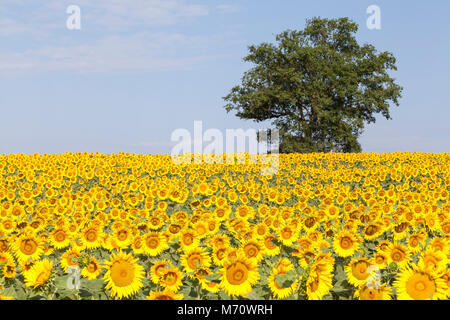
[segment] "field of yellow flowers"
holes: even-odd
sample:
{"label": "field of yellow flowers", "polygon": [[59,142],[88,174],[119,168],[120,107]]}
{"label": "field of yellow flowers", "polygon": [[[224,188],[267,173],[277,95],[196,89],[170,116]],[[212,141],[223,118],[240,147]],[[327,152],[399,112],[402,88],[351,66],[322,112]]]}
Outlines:
{"label": "field of yellow flowers", "polygon": [[0,155],[0,299],[351,299],[448,299],[450,294],[449,260],[450,256],[450,154],[393,153],[389,154],[280,154],[279,171],[273,175],[261,175],[261,164],[175,164],[169,155],[158,155],[65,153],[60,155]]}

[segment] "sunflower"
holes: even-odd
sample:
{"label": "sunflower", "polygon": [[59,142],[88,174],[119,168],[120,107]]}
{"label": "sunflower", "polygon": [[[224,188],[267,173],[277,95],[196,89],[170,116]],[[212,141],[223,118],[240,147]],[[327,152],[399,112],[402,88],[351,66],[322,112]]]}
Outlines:
{"label": "sunflower", "polygon": [[159,282],[160,285],[165,288],[173,291],[177,291],[182,285],[183,274],[182,273],[179,269],[175,268],[166,268],[161,271],[163,272],[162,273]]}
{"label": "sunflower", "polygon": [[149,218],[148,227],[153,230],[157,230],[161,228],[164,224],[164,219],[160,216],[152,216]]}
{"label": "sunflower", "polygon": [[224,235],[218,233],[211,237],[210,242],[212,244],[213,248],[225,248],[229,246],[230,242],[230,240],[228,236]]}
{"label": "sunflower", "polygon": [[366,258],[358,258],[351,261],[345,268],[346,273],[348,282],[356,287],[358,287],[363,284],[365,284],[371,273],[369,268],[371,265],[370,261]]}
{"label": "sunflower", "polygon": [[14,261],[14,259],[12,255],[8,252],[0,252],[0,264],[7,263],[13,263]]}
{"label": "sunflower", "polygon": [[133,239],[132,238],[132,234],[130,229],[126,227],[122,227],[120,228],[119,228],[114,232],[113,237],[114,242],[119,249],[126,249],[131,243]]}
{"label": "sunflower", "polygon": [[102,233],[101,231],[98,227],[94,226],[89,226],[81,232],[81,236],[80,238],[84,246],[88,249],[93,249],[97,248],[101,246]]}
{"label": "sunflower", "polygon": [[276,237],[271,234],[267,234],[264,238],[262,243],[264,244],[264,254],[266,254],[270,256],[275,256],[279,254],[280,252],[280,247],[273,243],[274,240],[276,240]]}
{"label": "sunflower", "polygon": [[329,291],[332,287],[332,276],[326,274],[322,274],[315,272],[310,272],[307,279],[306,284],[306,293],[309,300],[319,300],[323,298]]}
{"label": "sunflower", "polygon": [[286,225],[277,230],[278,239],[282,242],[283,245],[287,246],[291,246],[294,242],[298,240],[299,234],[299,230],[293,226],[289,225]]}
{"label": "sunflower", "polygon": [[400,300],[417,300],[440,299],[446,299],[446,282],[441,278],[439,278],[430,272],[413,265],[411,268],[405,267],[398,276],[397,280],[393,282],[396,288],[397,298]]}
{"label": "sunflower", "polygon": [[381,251],[387,253],[389,252],[393,245],[392,242],[386,241],[388,240],[383,240],[378,243],[377,247],[376,247],[378,251]]}
{"label": "sunflower", "polygon": [[307,281],[306,282],[306,291],[308,299],[313,300],[319,300],[323,298],[329,291],[332,287],[332,283],[334,264],[334,259],[331,255],[331,253],[319,253],[315,258],[314,262],[311,266]]}
{"label": "sunflower", "polygon": [[50,242],[54,247],[58,249],[62,249],[69,246],[70,244],[70,234],[63,228],[57,228],[53,230],[53,231],[50,235]]}
{"label": "sunflower", "polygon": [[444,254],[445,253],[439,252],[441,251],[434,250],[430,247],[423,252],[421,257],[418,263],[419,266],[425,270],[428,271],[436,273],[441,273],[445,271],[447,267],[447,260]]}
{"label": "sunflower", "polygon": [[385,268],[387,266],[388,260],[388,254],[382,251],[377,251],[373,256],[371,260],[371,261],[381,269]]}
{"label": "sunflower", "polygon": [[199,247],[191,250],[182,255],[181,256],[180,261],[181,259],[181,265],[183,266],[186,273],[190,273],[195,272],[198,267],[209,267],[211,263],[211,261],[210,257],[204,248]]}
{"label": "sunflower", "polygon": [[445,253],[448,247],[448,245],[447,241],[443,238],[436,237],[431,241],[430,245],[434,250],[439,251]]}
{"label": "sunflower", "polygon": [[195,230],[183,230],[181,233],[179,240],[179,243],[183,251],[188,251],[194,248],[197,248],[200,242],[200,240],[197,236]]}
{"label": "sunflower", "polygon": [[341,231],[341,232],[335,235],[333,242],[333,246],[336,253],[338,255],[341,257],[348,257],[353,255],[358,248],[360,244],[360,241],[358,237],[353,233],[352,233],[345,231]]}
{"label": "sunflower", "polygon": [[355,297],[356,297],[360,300],[390,300],[393,298],[391,297],[392,289],[386,285],[382,285],[379,289],[375,288],[370,288],[365,284],[361,285],[355,293]]}
{"label": "sunflower", "polygon": [[38,260],[43,252],[42,244],[37,238],[31,235],[22,235],[16,239],[13,245],[13,249],[16,257],[19,262],[20,263],[24,262],[30,259],[34,260]]}
{"label": "sunflower", "polygon": [[0,239],[0,253],[7,252],[9,251],[9,247],[8,240],[6,239]]}
{"label": "sunflower", "polygon": [[287,297],[293,293],[297,288],[299,283],[299,279],[295,279],[289,286],[285,287],[277,281],[277,276],[286,275],[290,271],[295,269],[292,264],[289,260],[285,258],[281,258],[276,265],[272,270],[267,280],[271,291],[274,296],[278,299],[283,299]]}
{"label": "sunflower", "polygon": [[144,246],[143,247],[143,251],[147,254],[151,256],[156,256],[168,248],[168,245],[166,239],[161,233],[157,232],[153,232],[149,233],[143,237]]}
{"label": "sunflower", "polygon": [[254,260],[258,263],[263,259],[264,249],[263,245],[258,241],[254,240],[249,240],[242,244],[241,249],[245,254],[247,258],[252,259],[256,259]]}
{"label": "sunflower", "polygon": [[382,225],[380,224],[382,223],[371,223],[365,227],[362,233],[365,240],[372,240],[377,238],[383,234],[384,230]]}
{"label": "sunflower", "polygon": [[227,256],[228,248],[224,247],[221,247],[213,249],[212,256],[214,264],[218,266],[223,266],[227,258]]}
{"label": "sunflower", "polygon": [[395,240],[399,241],[404,239],[406,237],[409,230],[409,223],[405,222],[402,222],[396,225],[392,228],[394,239]]}
{"label": "sunflower", "polygon": [[305,269],[307,268],[309,264],[313,263],[316,256],[316,250],[314,249],[308,249],[302,250],[298,249],[294,249],[294,251],[291,255],[298,257],[298,262],[301,267]]}
{"label": "sunflower", "polygon": [[60,263],[62,268],[63,268],[64,272],[67,272],[67,268],[75,266],[78,266],[78,258],[79,258],[81,254],[79,250],[75,249],[69,249],[62,254],[61,257]]}
{"label": "sunflower", "polygon": [[96,279],[101,272],[102,269],[95,257],[90,257],[90,259],[86,267],[84,267],[81,271],[81,275],[89,280],[91,280]]}
{"label": "sunflower", "polygon": [[159,281],[159,280],[162,275],[162,271],[163,272],[165,268],[169,268],[170,266],[169,262],[168,261],[164,259],[155,263],[151,268],[150,271],[150,277],[151,281],[158,285]]}
{"label": "sunflower", "polygon": [[395,262],[399,267],[402,267],[406,265],[409,261],[409,260],[410,253],[407,247],[401,244],[397,243],[398,244],[393,244],[388,253],[388,258],[389,263]]}
{"label": "sunflower", "polygon": [[109,261],[106,262],[106,267],[107,271],[103,278],[107,282],[106,289],[110,289],[112,298],[116,296],[120,299],[124,297],[128,297],[133,295],[138,292],[143,285],[142,282],[142,278],[144,278],[144,269],[141,265],[137,264],[137,259],[134,258],[131,253],[127,254],[121,251],[116,254],[112,254]]}
{"label": "sunflower", "polygon": [[200,286],[201,284],[202,289],[206,290],[212,293],[216,293],[220,291],[220,284],[216,282],[209,281],[204,278],[199,280]]}
{"label": "sunflower", "polygon": [[161,292],[159,291],[150,291],[149,296],[147,296],[147,300],[182,300],[184,299],[184,295],[182,293],[178,294],[175,293],[169,289],[165,289],[165,290]]}
{"label": "sunflower", "polygon": [[131,248],[134,254],[142,254],[145,252],[144,249],[143,237],[139,235],[135,237],[134,238],[131,244]]}
{"label": "sunflower", "polygon": [[412,253],[417,253],[421,251],[422,249],[421,243],[421,239],[420,235],[416,234],[412,234],[414,235],[410,235],[407,240],[408,246],[408,247]]}
{"label": "sunflower", "polygon": [[37,261],[28,271],[24,272],[25,284],[26,286],[36,288],[45,285],[50,278],[52,274],[53,263],[47,259],[42,259],[44,260]]}
{"label": "sunflower", "polygon": [[221,275],[220,281],[220,287],[230,295],[240,296],[244,296],[252,291],[252,285],[255,285],[258,281],[260,276],[254,259],[248,259],[242,252],[238,252],[236,256],[228,260],[219,271]]}
{"label": "sunflower", "polygon": [[216,221],[221,222],[227,220],[230,215],[232,211],[231,207],[227,205],[223,205],[225,206],[217,208],[214,211],[214,216]]}
{"label": "sunflower", "polygon": [[14,263],[12,262],[8,262],[4,264],[2,272],[4,277],[10,279],[14,278],[15,277],[17,273],[16,272],[16,267]]}

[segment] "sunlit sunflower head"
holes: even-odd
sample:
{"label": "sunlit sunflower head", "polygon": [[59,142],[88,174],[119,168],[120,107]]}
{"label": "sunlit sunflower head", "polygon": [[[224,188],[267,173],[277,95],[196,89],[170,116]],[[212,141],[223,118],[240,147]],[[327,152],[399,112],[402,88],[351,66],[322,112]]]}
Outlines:
{"label": "sunlit sunflower head", "polygon": [[195,272],[197,268],[202,267],[209,267],[211,263],[211,259],[209,255],[205,249],[201,247],[197,247],[199,248],[192,249],[181,255],[181,264],[186,272],[190,277],[194,277],[193,273]]}
{"label": "sunlit sunflower head", "polygon": [[377,238],[381,235],[383,234],[384,230],[383,225],[380,223],[371,223],[365,227],[362,233],[365,240],[372,240]]}
{"label": "sunlit sunflower head", "polygon": [[163,259],[165,260],[161,260],[153,264],[153,265],[150,269],[150,277],[151,281],[158,285],[159,281],[159,280],[162,275],[162,271],[163,273],[164,269],[169,268],[171,267],[170,263],[167,260]]}
{"label": "sunlit sunflower head", "polygon": [[198,247],[200,240],[197,236],[195,230],[190,229],[186,229],[182,231],[181,232],[179,239],[179,243],[183,251],[188,251],[191,249]]}
{"label": "sunlit sunflower head", "polygon": [[109,261],[107,261],[105,266],[107,271],[103,278],[107,282],[106,289],[110,289],[112,297],[126,298],[136,294],[143,285],[142,280],[144,277],[144,268],[137,263],[137,259],[133,257],[131,253],[127,254],[121,251],[116,254],[112,254]]}
{"label": "sunlit sunflower head", "polygon": [[247,258],[256,260],[256,263],[260,262],[263,258],[264,254],[264,245],[260,242],[256,240],[250,240],[243,243],[240,248],[243,252]]}
{"label": "sunlit sunflower head", "polygon": [[167,240],[165,236],[161,233],[159,232],[151,232],[144,236],[143,237],[143,251],[147,254],[151,256],[156,256],[168,248]]}
{"label": "sunlit sunflower head", "polygon": [[202,289],[206,290],[212,293],[216,293],[220,291],[220,284],[216,282],[210,281],[204,278],[199,280]]}
{"label": "sunlit sunflower head", "polygon": [[3,267],[2,273],[5,278],[10,279],[14,278],[16,275],[17,274],[16,269],[16,265],[12,262],[8,262],[4,264]]}
{"label": "sunlit sunflower head", "polygon": [[220,271],[221,275],[221,279],[220,287],[232,296],[244,296],[252,291],[252,286],[258,282],[260,276],[254,259],[248,259],[240,250],[235,257],[226,261]]}
{"label": "sunlit sunflower head", "polygon": [[389,264],[390,263],[395,262],[399,267],[403,267],[404,266],[409,262],[410,256],[410,252],[407,247],[399,243],[395,244],[393,244],[388,253]]}
{"label": "sunlit sunflower head", "polygon": [[214,264],[218,266],[222,266],[225,262],[227,258],[228,247],[220,247],[218,248],[213,249],[212,256]]}
{"label": "sunlit sunflower head", "polygon": [[[295,275],[295,271],[292,264],[289,260],[285,258],[281,258],[277,263],[275,267],[273,267],[271,272],[267,280],[270,289],[275,298],[280,299],[285,299],[294,292],[297,288],[299,283],[299,278]],[[289,272],[293,272],[292,279],[286,279],[283,283],[282,280],[283,280],[281,276],[285,275]]]}
{"label": "sunlit sunflower head", "polygon": [[33,260],[38,260],[43,252],[42,244],[39,239],[31,235],[22,235],[16,239],[13,245],[13,250],[16,257],[19,262],[20,263],[24,262],[30,259]]}
{"label": "sunlit sunflower head", "polygon": [[306,293],[309,300],[319,300],[323,298],[329,291],[332,287],[332,275],[326,274],[319,274],[314,272],[310,272],[307,279],[306,284]]}
{"label": "sunlit sunflower head", "polygon": [[79,258],[81,254],[79,250],[75,249],[69,249],[64,252],[61,256],[60,264],[64,271],[65,272],[67,272],[67,268],[69,267],[78,266],[78,258]]}
{"label": "sunlit sunflower head", "polygon": [[392,299],[391,295],[392,291],[391,287],[385,286],[387,285],[382,285],[378,288],[370,288],[365,284],[361,285],[355,293],[355,297],[356,297],[360,300],[390,300]]}
{"label": "sunlit sunflower head", "polygon": [[366,283],[367,280],[372,273],[370,269],[372,265],[368,258],[358,258],[352,260],[345,268],[346,273],[348,282],[354,286],[357,287]]}
{"label": "sunlit sunflower head", "polygon": [[182,300],[184,299],[184,295],[181,293],[179,294],[175,293],[169,289],[165,289],[165,290],[161,292],[159,291],[150,291],[149,295],[147,297],[148,300]]}
{"label": "sunlit sunflower head", "polygon": [[433,250],[439,251],[443,253],[444,253],[448,250],[449,244],[447,240],[444,238],[436,237],[431,241],[430,246]]}
{"label": "sunlit sunflower head", "polygon": [[7,252],[0,252],[0,265],[4,263],[14,263],[14,259],[11,253]]}
{"label": "sunlit sunflower head", "polygon": [[298,257],[298,262],[302,268],[307,268],[309,264],[313,263],[315,258],[317,254],[317,251],[313,248],[309,249],[303,249],[305,250],[295,249],[292,255]]}
{"label": "sunlit sunflower head", "polygon": [[392,228],[394,239],[398,241],[402,240],[406,237],[409,230],[409,223],[407,222],[402,222],[396,225]]}
{"label": "sunlit sunflower head", "polygon": [[409,250],[413,253],[417,253],[421,251],[423,249],[422,244],[421,236],[417,234],[412,234],[407,238],[407,242]]}
{"label": "sunlit sunflower head", "polygon": [[375,252],[371,260],[372,263],[373,261],[373,264],[378,266],[381,269],[385,268],[387,265],[389,260],[388,255],[388,254],[384,252],[379,250],[380,251]]}
{"label": "sunlit sunflower head", "polygon": [[179,269],[172,267],[170,268],[166,268],[162,270],[162,272],[161,276],[159,280],[159,284],[163,287],[171,290],[176,292],[182,285],[183,274]]}
{"label": "sunlit sunflower head", "polygon": [[81,230],[81,235],[80,239],[84,246],[88,249],[93,249],[97,248],[101,246],[101,240],[103,236],[103,233],[98,226],[93,225],[86,228],[82,231]]}
{"label": "sunlit sunflower head", "polygon": [[70,245],[71,235],[66,229],[61,227],[62,228],[57,228],[53,230],[53,231],[50,235],[50,243],[57,249],[62,249],[67,247]]}
{"label": "sunlit sunflower head", "polygon": [[393,245],[392,242],[385,240],[379,242],[376,248],[377,248],[377,250],[388,253]]}
{"label": "sunlit sunflower head", "polygon": [[414,265],[411,267],[406,267],[400,272],[396,281],[394,281],[394,285],[396,288],[397,298],[400,300],[423,300],[446,299],[446,282],[441,278],[439,278],[432,273],[422,269]]}
{"label": "sunlit sunflower head", "polygon": [[428,247],[423,253],[422,251],[421,257],[418,263],[419,267],[427,271],[437,274],[443,273],[447,268],[448,260],[443,252],[438,251],[433,249],[432,247]]}
{"label": "sunlit sunflower head", "polygon": [[97,278],[101,272],[102,268],[97,260],[93,255],[89,260],[88,264],[81,270],[81,275],[89,280],[93,280]]}
{"label": "sunlit sunflower head", "polygon": [[278,238],[284,246],[291,246],[294,242],[298,240],[299,234],[298,228],[295,227],[291,225],[285,225],[280,227],[277,231]]}
{"label": "sunlit sunflower head", "polygon": [[53,263],[47,259],[42,259],[44,260],[37,261],[28,271],[24,272],[25,284],[26,286],[35,288],[44,286],[47,282],[52,276]]}
{"label": "sunlit sunflower head", "polygon": [[360,243],[360,239],[356,236],[356,234],[345,231],[341,231],[341,232],[335,235],[334,238],[333,243],[333,247],[337,255],[338,255],[342,257],[347,257],[352,256],[359,247]]}
{"label": "sunlit sunflower head", "polygon": [[445,290],[447,298],[449,298],[450,296],[450,269],[447,269],[445,273],[444,272],[440,278],[444,281],[446,288]]}
{"label": "sunlit sunflower head", "polygon": [[269,233],[266,235],[265,235],[262,241],[262,243],[264,246],[264,253],[267,255],[271,256],[275,256],[279,254],[281,249],[280,248],[275,242],[276,241],[276,237]]}
{"label": "sunlit sunflower head", "polygon": [[113,237],[115,243],[119,249],[126,249],[131,243],[133,239],[133,236],[130,228],[124,227],[120,227],[122,228],[119,228],[114,232]]}

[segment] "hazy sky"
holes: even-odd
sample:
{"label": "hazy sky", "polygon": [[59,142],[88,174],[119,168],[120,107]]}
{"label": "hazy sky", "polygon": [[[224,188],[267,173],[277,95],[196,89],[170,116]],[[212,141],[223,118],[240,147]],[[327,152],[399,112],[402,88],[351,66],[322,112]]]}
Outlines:
{"label": "hazy sky", "polygon": [[[274,36],[286,29],[303,29],[306,19],[316,16],[331,18],[349,17],[361,26],[357,36],[361,43],[370,42],[380,51],[391,51],[397,59],[398,72],[392,73],[404,90],[399,108],[393,107],[391,120],[381,120],[367,127],[360,141],[365,152],[415,151],[420,152],[450,152],[450,59],[450,4],[449,0],[409,1],[318,0],[314,1],[286,0],[250,0],[246,1],[186,0],[47,0],[43,1],[0,0],[0,154],[14,153],[105,152],[168,153],[171,149],[170,135],[176,128],[185,128],[193,132],[193,120],[202,120],[204,128],[231,129],[257,127],[254,122],[241,120],[223,110],[223,98],[233,86],[239,84],[241,76],[251,66],[243,61],[248,45],[274,41]],[[373,3],[381,8],[381,30],[368,30],[366,8]],[[69,30],[66,26],[68,5],[78,5],[81,10],[81,30]]]}

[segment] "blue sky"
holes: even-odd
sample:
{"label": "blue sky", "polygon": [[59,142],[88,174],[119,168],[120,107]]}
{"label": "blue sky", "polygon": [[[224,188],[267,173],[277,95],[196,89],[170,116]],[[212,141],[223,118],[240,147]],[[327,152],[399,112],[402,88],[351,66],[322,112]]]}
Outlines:
{"label": "blue sky", "polygon": [[[223,110],[223,98],[251,66],[243,61],[248,45],[274,41],[274,36],[286,29],[303,29],[306,19],[316,16],[334,18],[347,16],[359,24],[358,38],[361,43],[370,42],[380,51],[391,51],[397,59],[398,71],[392,74],[405,89],[399,106],[392,109],[393,120],[380,119],[374,124],[368,125],[360,140],[364,152],[450,152],[450,101],[448,94],[450,67],[450,2],[446,0],[423,1],[333,0],[302,1],[296,0],[271,1],[161,0],[48,0],[44,1],[0,0],[0,154],[21,153],[103,152],[168,153],[173,145],[170,141],[171,133],[179,127],[193,131],[193,120],[202,120],[204,129],[212,128],[225,129],[262,127],[254,122],[241,120]],[[373,3],[381,8],[381,30],[368,30],[366,8]],[[67,7],[73,4],[81,8],[81,30],[66,29]]]}

